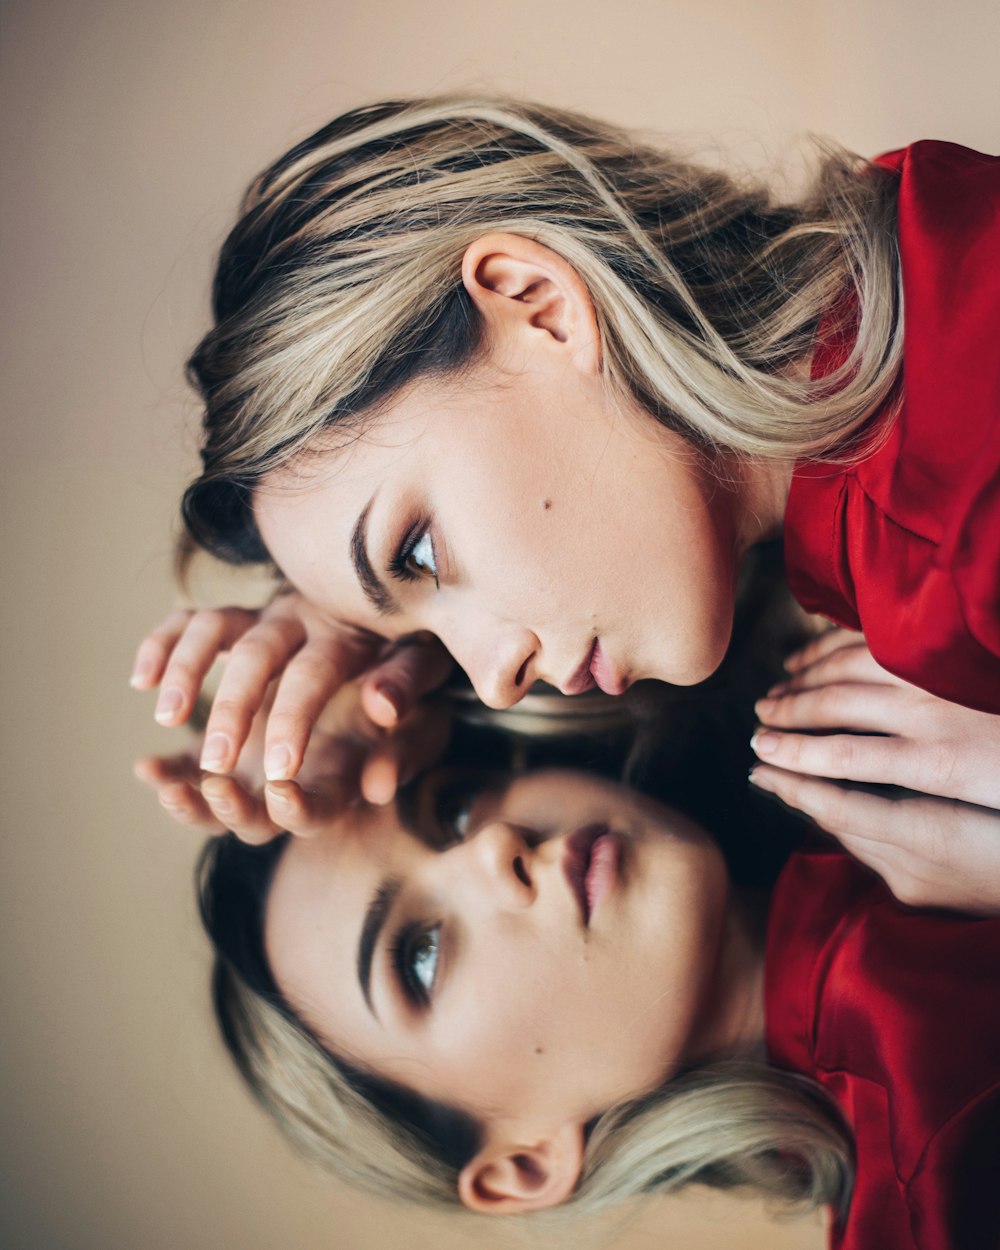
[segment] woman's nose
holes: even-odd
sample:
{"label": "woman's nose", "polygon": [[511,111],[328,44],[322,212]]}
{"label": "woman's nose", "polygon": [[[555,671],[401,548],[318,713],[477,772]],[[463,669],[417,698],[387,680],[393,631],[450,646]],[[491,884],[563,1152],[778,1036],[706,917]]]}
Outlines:
{"label": "woman's nose", "polygon": [[459,644],[450,649],[467,674],[481,700],[489,707],[499,709],[507,708],[519,702],[535,680],[534,671],[540,645],[536,637],[529,631],[509,626],[492,634],[487,627],[477,632],[466,647]]}
{"label": "woman's nose", "polygon": [[491,896],[502,906],[514,909],[528,908],[534,901],[537,893],[534,870],[534,855],[522,831],[517,826],[501,821],[494,821],[481,828],[467,844],[468,851],[476,861],[476,866],[486,883]]}

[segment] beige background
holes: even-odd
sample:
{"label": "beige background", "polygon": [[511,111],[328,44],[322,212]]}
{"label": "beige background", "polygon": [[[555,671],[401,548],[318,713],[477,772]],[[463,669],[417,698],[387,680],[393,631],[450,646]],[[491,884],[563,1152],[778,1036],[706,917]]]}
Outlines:
{"label": "beige background", "polygon": [[[380,1211],[299,1166],[244,1095],[213,1036],[206,999],[207,954],[194,919],[190,878],[196,845],[129,776],[133,753],[167,748],[172,738],[153,724],[151,697],[131,694],[125,683],[135,639],[172,604],[169,559],[175,500],[193,465],[192,409],[180,364],[205,322],[209,264],[243,184],[264,161],[342,108],[373,97],[474,85],[524,93],[682,135],[701,150],[723,149],[754,165],[783,159],[805,131],[826,133],[866,153],[935,135],[996,151],[1000,135],[996,58],[1000,29],[996,0],[672,0],[464,0],[20,0],[3,8],[3,251],[3,784],[0,894],[3,1080],[0,1242],[17,1250],[181,1250],[496,1246],[495,1228],[444,1230],[412,1212]],[[817,1220],[768,1229],[756,1204],[709,1202],[695,1193],[606,1236],[614,1247],[817,1247],[824,1240]]]}

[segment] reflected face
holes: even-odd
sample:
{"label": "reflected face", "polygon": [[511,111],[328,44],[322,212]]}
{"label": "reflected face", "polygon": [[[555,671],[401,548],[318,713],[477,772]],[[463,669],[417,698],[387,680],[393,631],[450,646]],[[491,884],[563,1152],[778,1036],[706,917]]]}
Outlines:
{"label": "reflected face", "polygon": [[255,513],[263,540],[288,579],[324,613],[390,638],[425,629],[439,636],[489,706],[510,706],[539,678],[571,694],[597,685],[616,695],[638,678],[653,677],[682,685],[703,680],[719,665],[730,635],[738,557],[732,501],[683,440],[640,412],[619,412],[609,404],[602,381],[572,369],[543,368],[503,375],[485,362],[457,381],[423,381],[409,388],[345,447],[322,450],[272,474],[254,496]]}
{"label": "reflected face", "polygon": [[[265,941],[274,978],[291,1005],[322,1041],[341,1057],[430,1097],[461,1105],[487,1124],[541,1128],[557,1123],[584,1123],[603,1110],[668,1078],[698,1044],[720,950],[729,884],[716,845],[681,817],[611,783],[576,773],[543,772],[516,779],[501,794],[480,794],[469,812],[465,840],[441,852],[407,831],[392,808],[358,809],[316,839],[292,839],[279,862],[266,905]],[[437,786],[439,772],[421,784]]]}

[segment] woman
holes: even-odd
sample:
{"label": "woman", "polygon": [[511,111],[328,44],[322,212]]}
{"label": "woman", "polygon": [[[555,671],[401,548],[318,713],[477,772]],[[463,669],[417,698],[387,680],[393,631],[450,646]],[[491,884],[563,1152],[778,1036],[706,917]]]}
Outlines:
{"label": "woman", "polygon": [[[1000,1216],[992,1170],[1000,1135],[1000,1019],[994,987],[1000,968],[1000,921],[900,909],[880,883],[844,855],[812,843],[793,855],[772,892],[765,945],[760,895],[732,885],[720,847],[685,815],[591,773],[434,770],[400,795],[396,807],[354,807],[325,826],[315,815],[323,794],[323,732],[311,744],[309,793],[287,782],[289,828],[302,835],[250,850],[229,837],[209,844],[202,873],[202,912],[218,951],[214,988],[221,1027],[243,1077],[297,1145],[326,1166],[383,1194],[483,1213],[581,1217],[633,1195],[698,1183],[752,1187],[775,1198],[833,1206],[832,1246],[992,1247]],[[263,810],[247,795],[240,833],[257,837]]]}
{"label": "woman", "polygon": [[831,155],[802,203],[786,206],[717,172],[682,163],[594,120],[539,107],[476,99],[381,104],[347,113],[281,158],[252,185],[220,258],[214,290],[215,325],[193,356],[190,371],[205,401],[204,471],[184,497],[191,540],[232,562],[271,560],[300,595],[283,595],[260,616],[237,612],[171,620],[141,648],[133,681],[144,688],[163,682],[157,714],[168,724],[184,720],[215,652],[236,645],[206,737],[205,767],[230,770],[271,677],[285,670],[269,732],[268,775],[294,777],[317,712],[345,678],[367,672],[365,702],[374,722],[391,727],[444,672],[434,648],[385,643],[430,632],[441,639],[490,706],[512,705],[539,678],[572,695],[596,684],[615,695],[642,676],[691,685],[715,670],[728,644],[738,569],[750,548],[784,529],[791,583],[805,606],[862,631],[881,665],[938,695],[986,711],[1000,710],[997,473],[1000,163],[948,144],[919,144],[869,165]]}

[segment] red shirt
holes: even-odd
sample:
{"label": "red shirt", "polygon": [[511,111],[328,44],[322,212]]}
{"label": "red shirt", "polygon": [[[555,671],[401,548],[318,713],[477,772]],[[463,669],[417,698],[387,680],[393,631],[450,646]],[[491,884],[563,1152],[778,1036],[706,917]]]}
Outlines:
{"label": "red shirt", "polygon": [[[790,586],[803,606],[849,628],[862,629],[874,657],[887,669],[944,698],[982,710],[1000,713],[1000,160],[950,143],[922,142],[880,158],[878,163],[899,172],[899,238],[904,294],[904,361],[901,405],[884,441],[864,460],[847,468],[820,461],[796,466],[785,518],[785,551]],[[830,369],[836,343],[817,351],[813,375],[821,376]]]}
{"label": "red shirt", "polygon": [[831,1094],[853,1128],[857,1151],[857,1175],[849,1214],[830,1236],[834,1250],[995,1250],[1000,1243],[1000,920],[909,910],[895,902],[881,881],[845,854],[831,847],[795,853],[779,878],[771,905],[765,963],[767,1042],[773,1064],[811,1076]]}

